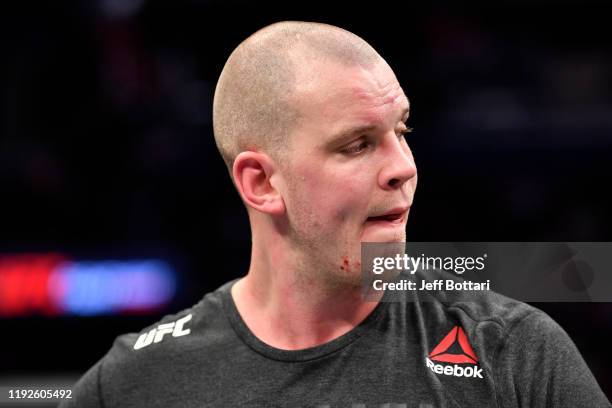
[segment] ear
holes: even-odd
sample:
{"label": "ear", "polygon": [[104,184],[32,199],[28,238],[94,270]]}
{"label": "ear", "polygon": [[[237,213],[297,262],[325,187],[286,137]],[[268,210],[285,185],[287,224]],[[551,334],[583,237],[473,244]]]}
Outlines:
{"label": "ear", "polygon": [[233,178],[240,196],[247,205],[261,212],[273,215],[282,215],[285,211],[285,206],[284,201],[280,193],[271,182],[272,177],[276,171],[276,166],[269,156],[263,153],[250,151],[244,151],[237,155],[234,161],[232,170]]}

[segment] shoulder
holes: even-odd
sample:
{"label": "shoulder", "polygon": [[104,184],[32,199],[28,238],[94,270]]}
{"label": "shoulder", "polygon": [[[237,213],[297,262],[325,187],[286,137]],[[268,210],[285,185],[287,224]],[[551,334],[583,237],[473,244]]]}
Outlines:
{"label": "shoulder", "polygon": [[[556,339],[560,342],[572,342],[563,330],[556,322],[540,309],[525,303],[502,295],[490,290],[446,290],[443,285],[439,290],[418,291],[408,295],[407,299],[415,302],[414,308],[423,322],[423,326],[427,331],[432,342],[436,342],[457,326],[462,328],[474,349],[481,363],[492,370],[500,354],[508,350],[509,343],[517,340],[530,341],[532,346]],[[419,280],[447,280],[461,281],[456,277],[445,273],[435,274],[420,275]]]}
{"label": "shoulder", "polygon": [[180,375],[188,376],[195,363],[208,361],[212,355],[219,352],[232,334],[232,330],[226,319],[223,304],[223,296],[229,292],[231,282],[208,294],[199,302],[193,306],[174,314],[167,315],[155,323],[143,328],[140,332],[123,334],[116,338],[111,348],[101,360],[87,372],[75,387],[75,393],[79,396],[79,390],[95,390],[98,395],[97,400],[103,401],[105,406],[116,406],[129,405],[131,398],[137,398],[140,402],[155,394],[155,390],[163,389],[169,382],[176,381]]}
{"label": "shoulder", "polygon": [[[474,360],[494,382],[498,404],[502,406],[531,406],[535,407],[556,406],[562,407],[577,406],[610,406],[595,379],[569,336],[553,319],[540,309],[525,303],[499,294],[493,291],[452,291],[438,290],[424,294],[416,292],[414,308],[423,322],[422,326],[428,331],[426,335],[435,339],[436,348],[448,349],[457,336],[461,353],[474,351]],[[439,277],[428,276],[423,279],[435,279]],[[467,338],[461,338],[463,330]],[[462,330],[455,330],[458,325]]]}
{"label": "shoulder", "polygon": [[104,369],[109,370],[114,363],[127,364],[131,363],[138,364],[142,362],[178,353],[190,352],[195,348],[202,346],[202,341],[214,334],[224,330],[226,325],[223,307],[223,295],[228,289],[230,282],[215,291],[207,294],[196,304],[191,307],[176,313],[167,315],[158,321],[144,328],[136,333],[129,333],[118,336],[104,361]]}

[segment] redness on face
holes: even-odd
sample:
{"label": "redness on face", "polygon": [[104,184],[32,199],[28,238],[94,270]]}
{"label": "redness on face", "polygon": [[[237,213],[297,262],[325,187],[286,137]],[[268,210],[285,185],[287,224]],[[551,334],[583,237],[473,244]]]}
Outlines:
{"label": "redness on face", "polygon": [[348,271],[349,269],[349,260],[348,256],[342,256],[342,263],[340,267],[340,269],[344,271]]}
{"label": "redness on face", "polygon": [[[344,271],[349,271],[350,261],[349,257],[347,256],[342,256],[340,269]],[[358,260],[353,263],[354,265],[356,270],[360,270],[361,266],[361,262]]]}

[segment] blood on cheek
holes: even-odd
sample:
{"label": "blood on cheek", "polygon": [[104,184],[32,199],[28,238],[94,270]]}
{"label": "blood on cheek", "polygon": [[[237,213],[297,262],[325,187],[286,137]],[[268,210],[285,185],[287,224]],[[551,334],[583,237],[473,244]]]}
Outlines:
{"label": "blood on cheek", "polygon": [[349,269],[349,260],[348,256],[343,256],[342,259],[342,263],[340,267],[340,269],[344,271],[348,271]]}
{"label": "blood on cheek", "polygon": [[[340,269],[346,272],[348,272],[350,269],[351,262],[348,256],[342,256],[341,261]],[[357,261],[352,262],[356,270],[360,270],[361,266],[361,262],[357,260]]]}

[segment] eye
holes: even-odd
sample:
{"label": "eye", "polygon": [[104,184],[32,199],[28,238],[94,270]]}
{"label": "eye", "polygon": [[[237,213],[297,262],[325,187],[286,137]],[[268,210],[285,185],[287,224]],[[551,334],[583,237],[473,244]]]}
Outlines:
{"label": "eye", "polygon": [[359,154],[360,153],[364,151],[368,148],[370,147],[370,142],[366,140],[360,140],[355,143],[351,144],[343,149],[342,152],[346,154],[353,155]]}

